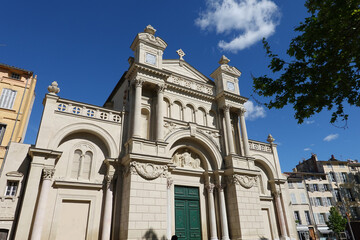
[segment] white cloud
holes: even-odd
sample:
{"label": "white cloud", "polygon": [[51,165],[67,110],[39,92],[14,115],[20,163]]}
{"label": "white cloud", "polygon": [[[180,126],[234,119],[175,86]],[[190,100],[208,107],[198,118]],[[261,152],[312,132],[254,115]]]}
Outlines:
{"label": "white cloud", "polygon": [[313,149],[309,148],[304,148],[304,151],[311,151]]}
{"label": "white cloud", "polygon": [[264,118],[266,115],[265,109],[261,106],[258,106],[254,105],[252,101],[247,101],[244,105],[244,106],[246,109],[245,118],[249,120],[254,120],[258,118]]}
{"label": "white cloud", "polygon": [[316,121],[312,120],[308,120],[304,122],[307,124],[312,124]]}
{"label": "white cloud", "polygon": [[328,142],[336,139],[339,137],[339,134],[330,134],[323,139],[323,140]]}
{"label": "white cloud", "polygon": [[215,30],[217,34],[227,34],[235,32],[234,37],[228,42],[222,39],[217,45],[224,50],[235,52],[247,48],[263,38],[271,36],[275,31],[275,29],[279,22],[280,13],[278,7],[273,1],[269,0],[206,0],[207,6],[205,12],[200,13],[200,16],[195,20],[195,24],[199,26],[203,30]]}

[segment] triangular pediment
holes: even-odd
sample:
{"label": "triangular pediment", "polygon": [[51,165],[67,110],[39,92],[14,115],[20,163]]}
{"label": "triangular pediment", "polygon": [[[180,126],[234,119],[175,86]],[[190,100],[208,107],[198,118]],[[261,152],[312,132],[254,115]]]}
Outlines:
{"label": "triangular pediment", "polygon": [[186,62],[182,60],[163,60],[163,69],[169,71],[178,75],[182,75],[182,76],[196,80],[203,83],[214,84],[214,82],[208,78],[189,64]]}

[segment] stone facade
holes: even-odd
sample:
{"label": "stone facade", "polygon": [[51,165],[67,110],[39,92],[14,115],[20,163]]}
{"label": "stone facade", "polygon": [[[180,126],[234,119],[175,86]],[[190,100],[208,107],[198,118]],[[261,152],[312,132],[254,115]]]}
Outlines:
{"label": "stone facade", "polygon": [[182,239],[296,239],[296,231],[289,205],[286,178],[282,175],[274,139],[269,134],[268,143],[249,140],[246,129],[244,103],[248,100],[240,95],[238,80],[241,72],[228,64],[230,60],[223,56],[219,62],[220,66],[211,74],[212,80],[200,73],[184,60],[185,52],[178,50],[179,59],[169,60],[162,58],[167,43],[155,35],[155,29],[149,25],[143,32],[138,34],[131,45],[135,57],[128,58],[130,65],[102,107],[61,99],[57,83],[52,84],[44,100],[44,110],[36,145],[27,148],[29,157],[23,161],[29,164],[29,170],[23,173],[27,182],[18,205],[19,213],[11,232],[13,239],[169,239],[175,233]]}

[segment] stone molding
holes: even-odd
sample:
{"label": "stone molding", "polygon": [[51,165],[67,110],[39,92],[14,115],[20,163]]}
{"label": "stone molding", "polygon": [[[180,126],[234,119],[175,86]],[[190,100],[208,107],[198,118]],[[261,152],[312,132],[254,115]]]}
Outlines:
{"label": "stone molding", "polygon": [[159,177],[166,177],[168,167],[164,165],[157,165],[150,163],[141,163],[133,161],[134,162],[131,162],[129,167],[130,169],[130,173],[133,174],[137,174],[141,176],[143,178],[149,180],[153,180],[158,178]]}

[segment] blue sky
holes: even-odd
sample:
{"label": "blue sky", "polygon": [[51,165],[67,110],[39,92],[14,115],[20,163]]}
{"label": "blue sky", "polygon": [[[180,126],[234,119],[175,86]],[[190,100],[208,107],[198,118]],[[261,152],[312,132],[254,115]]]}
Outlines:
{"label": "blue sky", "polygon": [[[210,0],[158,1],[139,0],[127,1],[97,1],[93,0],[81,1],[22,1],[15,0],[2,2],[0,42],[0,62],[31,70],[38,75],[36,98],[25,142],[34,144],[43,109],[42,100],[47,91],[47,86],[53,81],[58,81],[61,90],[60,97],[97,105],[102,105],[123,73],[128,67],[127,58],[133,54],[129,47],[137,33],[142,31],[148,23],[158,30],[156,34],[169,43],[163,58],[171,59],[178,58],[176,52],[180,47],[186,54],[184,59],[201,72],[207,76],[218,67],[218,61],[223,53],[231,60],[230,65],[235,66],[243,72],[239,82],[241,95],[249,97],[253,104],[248,104],[249,114],[247,123],[249,139],[264,141],[269,133],[276,139],[282,170],[289,171],[302,159],[309,158],[312,152],[317,154],[319,159],[326,160],[333,154],[340,160],[359,159],[360,151],[358,136],[360,132],[359,120],[359,108],[349,107],[345,108],[350,115],[347,129],[337,128],[329,123],[331,113],[325,111],[313,117],[303,124],[299,126],[294,119],[294,112],[290,106],[280,110],[268,110],[257,104],[251,96],[253,92],[251,74],[257,76],[270,73],[267,67],[268,61],[261,43],[262,37],[267,37],[274,51],[283,57],[291,39],[295,36],[294,27],[307,16],[304,1],[296,0],[289,1],[271,0],[230,0],[214,1]],[[255,96],[260,102],[264,99]]]}

